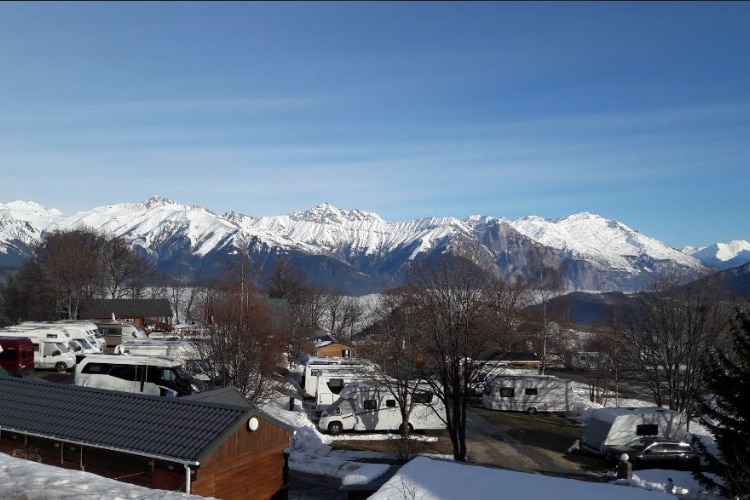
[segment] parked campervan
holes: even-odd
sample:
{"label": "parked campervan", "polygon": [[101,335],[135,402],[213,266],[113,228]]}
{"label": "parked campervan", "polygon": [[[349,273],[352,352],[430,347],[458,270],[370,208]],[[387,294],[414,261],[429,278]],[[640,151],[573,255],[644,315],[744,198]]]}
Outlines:
{"label": "parked campervan", "polygon": [[94,339],[103,352],[105,345],[104,336],[99,331],[98,326],[94,322],[86,320],[77,320],[69,319],[67,320],[59,320],[55,322],[57,323],[65,325],[74,325],[85,330],[90,338]]}
{"label": "parked campervan", "polygon": [[[338,434],[344,430],[363,431],[393,431],[400,430],[403,423],[401,411],[396,398],[386,385],[370,382],[362,382],[348,385],[338,399],[324,410],[318,423],[319,429],[332,434]],[[406,401],[407,408],[411,407],[408,422],[410,430],[421,430],[442,429],[446,428],[446,417],[444,405],[428,384],[414,384],[410,389],[410,398]]]}
{"label": "parked campervan", "polygon": [[20,328],[45,328],[51,330],[60,330],[74,342],[69,343],[72,350],[76,353],[78,362],[86,355],[101,351],[99,344],[91,334],[84,329],[73,324],[57,322],[46,322],[24,321],[17,326]]}
{"label": "parked campervan", "polygon": [[592,413],[591,417],[579,441],[579,445],[582,450],[603,455],[608,447],[623,445],[637,438],[646,436],[676,439],[684,439],[687,433],[687,419],[684,413],[660,407],[607,407],[595,409]]}
{"label": "parked campervan", "polygon": [[500,375],[491,379],[484,388],[482,400],[483,407],[494,410],[515,411],[521,411],[533,414],[539,412],[563,412],[570,411],[573,401],[572,381],[564,380],[552,376],[536,375]]}
{"label": "parked campervan", "polygon": [[[315,399],[318,392],[319,383],[318,378],[321,373],[325,373],[329,375],[336,371],[340,371],[342,375],[348,378],[352,378],[351,376],[357,374],[369,373],[373,371],[373,367],[372,363],[361,359],[349,358],[336,358],[310,357],[305,363],[300,382],[301,387],[305,397]],[[360,375],[359,379],[364,378]]]}
{"label": "parked campervan", "polygon": [[12,376],[22,377],[26,375],[34,369],[34,347],[32,341],[26,337],[4,337],[0,336],[0,366],[6,370]]}
{"label": "parked campervan", "polygon": [[148,340],[134,340],[118,345],[114,348],[114,354],[124,354],[154,356],[167,356],[175,359],[180,362],[191,376],[203,382],[209,382],[218,383],[218,374],[211,368],[211,363],[204,359],[191,341],[183,340],[158,340],[149,338]]}
{"label": "parked campervan", "polygon": [[97,354],[86,357],[75,371],[74,383],[79,386],[92,387],[120,391],[163,396],[184,396],[200,391],[201,383],[191,377],[177,360],[164,356],[122,355]]}
{"label": "parked campervan", "polygon": [[303,404],[305,408],[314,412],[318,412],[331,404],[338,399],[340,394],[347,385],[361,381],[365,381],[373,376],[365,374],[361,369],[344,369],[338,368],[327,367],[317,369],[317,373],[312,377],[316,384],[312,397],[306,396],[303,400]]}
{"label": "parked campervan", "polygon": [[105,342],[104,353],[113,353],[116,346],[125,342],[136,340],[147,340],[148,336],[143,328],[134,323],[114,321],[109,321],[105,322],[96,322],[97,327]]}
{"label": "parked campervan", "polygon": [[63,371],[73,369],[76,364],[76,357],[74,352],[70,347],[71,339],[62,332],[41,328],[29,328],[7,327],[0,330],[0,336],[11,337],[25,337],[30,339],[34,348],[34,369],[54,369],[58,371]]}

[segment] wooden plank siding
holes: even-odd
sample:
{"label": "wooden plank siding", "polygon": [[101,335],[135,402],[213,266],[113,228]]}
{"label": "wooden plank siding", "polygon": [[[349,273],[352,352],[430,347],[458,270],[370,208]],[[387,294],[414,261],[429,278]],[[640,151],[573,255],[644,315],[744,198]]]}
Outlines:
{"label": "wooden plank siding", "polygon": [[198,473],[196,481],[192,485],[191,492],[197,495],[214,497],[226,500],[263,499],[269,499],[280,490],[283,484],[283,457],[278,453],[273,454],[268,453],[261,457],[250,455],[239,457],[231,464],[219,464],[215,467],[201,468]]}
{"label": "wooden plank siding", "polygon": [[[289,445],[290,431],[258,417],[259,427],[254,431],[249,431],[245,422],[227,437],[197,467],[192,467],[191,490],[193,494],[229,500],[238,499],[270,499],[284,487],[284,451]],[[82,470],[130,484],[172,491],[185,491],[185,468],[181,463],[153,459],[135,454],[126,453],[62,442],[49,438],[35,437],[3,430],[0,434],[0,451],[10,455],[68,469]]]}
{"label": "wooden plank siding", "polygon": [[283,487],[283,451],[289,446],[289,432],[259,418],[259,428],[250,433],[245,426],[238,429],[230,436],[201,464],[190,492],[199,495],[227,499],[261,499],[270,498]]}

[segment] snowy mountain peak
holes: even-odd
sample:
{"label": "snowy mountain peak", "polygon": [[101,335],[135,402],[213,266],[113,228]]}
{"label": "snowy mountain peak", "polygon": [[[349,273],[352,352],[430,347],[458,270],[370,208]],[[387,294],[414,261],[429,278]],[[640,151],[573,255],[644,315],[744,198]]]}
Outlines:
{"label": "snowy mountain peak", "polygon": [[683,251],[709,265],[714,266],[720,269],[728,269],[742,265],[750,261],[750,242],[743,240],[734,240],[728,243],[718,243],[705,247],[696,248],[692,247],[686,247]]}
{"label": "snowy mountain peak", "polygon": [[322,223],[333,223],[340,224],[346,221],[358,222],[365,221],[383,221],[377,214],[356,209],[352,210],[342,210],[329,203],[324,202],[304,211],[293,212],[290,216],[292,220]]}
{"label": "snowy mountain peak", "polygon": [[168,198],[157,195],[154,195],[144,202],[143,201],[143,205],[147,208],[151,208],[155,206],[174,205],[182,205],[177,202]]}

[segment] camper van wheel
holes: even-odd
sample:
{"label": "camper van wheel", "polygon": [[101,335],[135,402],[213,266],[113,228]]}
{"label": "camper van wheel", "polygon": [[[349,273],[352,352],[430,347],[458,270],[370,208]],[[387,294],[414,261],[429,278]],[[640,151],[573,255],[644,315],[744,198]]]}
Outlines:
{"label": "camper van wheel", "polygon": [[337,422],[333,422],[329,424],[328,428],[328,432],[332,435],[337,435],[341,433],[343,429],[341,423]]}
{"label": "camper van wheel", "polygon": [[56,362],[55,369],[59,372],[63,372],[67,370],[67,365],[63,362],[58,362],[57,364]]}
{"label": "camper van wheel", "polygon": [[537,409],[535,407],[531,407],[527,409],[528,414],[533,415],[537,414]]}

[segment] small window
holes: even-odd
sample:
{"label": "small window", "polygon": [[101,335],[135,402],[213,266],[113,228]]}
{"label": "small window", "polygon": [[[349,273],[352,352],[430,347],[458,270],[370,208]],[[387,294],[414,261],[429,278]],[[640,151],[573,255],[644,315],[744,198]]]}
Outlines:
{"label": "small window", "polygon": [[538,389],[536,388],[526,388],[525,391],[525,395],[538,395]]}
{"label": "small window", "polygon": [[385,405],[388,408],[395,408],[396,406],[396,400],[394,399],[387,399]]}
{"label": "small window", "polygon": [[83,368],[80,373],[102,374],[106,374],[109,370],[111,365],[99,363],[87,363]]}
{"label": "small window", "polygon": [[318,376],[320,372],[320,370],[316,369],[312,369],[310,373],[312,377],[313,376]]}
{"label": "small window", "polygon": [[658,435],[658,425],[654,424],[642,424],[636,426],[636,435],[641,436]]}
{"label": "small window", "polygon": [[414,403],[427,404],[431,403],[433,398],[433,392],[415,392],[412,396],[412,400]]}
{"label": "small window", "polygon": [[345,385],[343,379],[330,379],[327,384],[329,388],[333,394],[340,394],[340,393],[343,389]]}
{"label": "small window", "polygon": [[135,366],[131,365],[124,365],[120,364],[112,366],[112,367],[108,375],[118,378],[130,381],[135,381]]}
{"label": "small window", "polygon": [[505,388],[500,388],[500,397],[514,397],[514,388],[507,388],[503,387]]}
{"label": "small window", "polygon": [[377,400],[373,399],[368,399],[370,400],[365,400],[363,404],[363,408],[366,410],[377,410]]}

